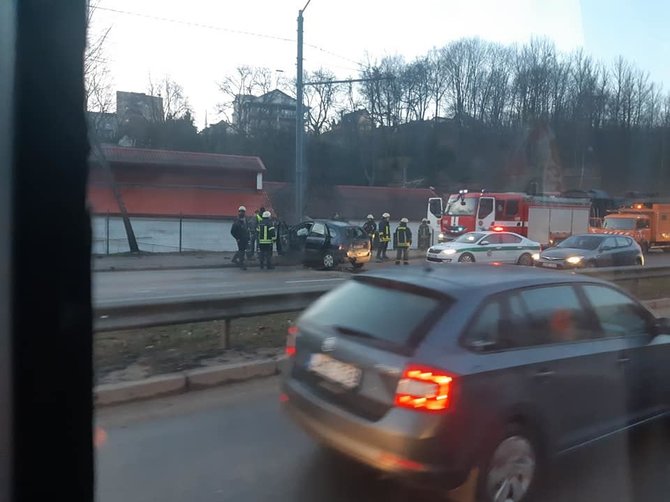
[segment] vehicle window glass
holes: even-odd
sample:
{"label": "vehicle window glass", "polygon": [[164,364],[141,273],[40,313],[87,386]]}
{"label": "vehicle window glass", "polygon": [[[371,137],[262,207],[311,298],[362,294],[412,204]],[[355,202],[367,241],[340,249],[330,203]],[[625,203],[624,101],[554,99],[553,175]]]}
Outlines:
{"label": "vehicle window glass", "polygon": [[367,237],[363,230],[359,227],[348,227],[346,230],[347,237],[355,239],[366,239]]}
{"label": "vehicle window glass", "polygon": [[506,297],[499,296],[490,300],[477,312],[472,323],[466,332],[464,340],[469,347],[477,351],[485,351],[527,347],[547,342],[543,338],[534,335],[530,327],[526,310],[521,299],[518,294],[513,294]]}
{"label": "vehicle window glass", "polygon": [[446,214],[450,216],[471,215],[475,214],[477,199],[473,198],[462,198],[462,200],[460,196],[450,196],[447,207]]}
{"label": "vehicle window glass", "polygon": [[482,197],[480,201],[478,213],[478,218],[482,219],[488,216],[493,211],[493,207],[494,199],[487,197]]}
{"label": "vehicle window glass", "polygon": [[636,224],[636,228],[639,229],[644,229],[649,228],[649,220],[643,219],[639,219],[641,220],[637,220]]}
{"label": "vehicle window glass", "polygon": [[590,321],[588,313],[582,306],[574,288],[568,285],[534,288],[522,291],[520,295],[528,311],[528,327],[537,339],[538,343],[564,343],[578,341],[593,338],[596,334]]}
{"label": "vehicle window glass", "polygon": [[475,315],[475,320],[467,330],[465,337],[465,343],[474,350],[482,351],[499,347],[500,339],[499,327],[502,316],[502,307],[499,300],[488,301]]}
{"label": "vehicle window glass", "polygon": [[477,242],[486,234],[473,232],[469,232],[461,236],[454,240],[454,242],[461,243],[465,243],[472,244]]}
{"label": "vehicle window glass", "polygon": [[591,304],[605,336],[614,337],[641,335],[647,333],[650,327],[650,317],[645,314],[638,304],[622,293],[611,288],[593,285],[585,285],[583,289],[588,300]]}
{"label": "vehicle window glass", "polygon": [[323,296],[309,308],[300,320],[315,325],[340,328],[340,333],[362,334],[361,340],[371,338],[402,346],[409,342],[414,332],[431,313],[438,307],[442,300],[408,290],[403,285],[385,284],[381,285],[360,281],[352,280]]}
{"label": "vehicle window glass", "polygon": [[310,235],[317,236],[325,236],[326,234],[326,227],[323,223],[315,222],[312,226],[311,230]]}
{"label": "vehicle window glass", "polygon": [[626,238],[622,237],[617,237],[616,240],[617,247],[619,247],[621,248],[630,246],[630,240]]}
{"label": "vehicle window glass", "polygon": [[603,248],[609,247],[610,248],[615,248],[617,245],[615,238],[611,237],[604,240],[601,246]]}
{"label": "vehicle window glass", "polygon": [[480,243],[480,244],[487,243],[490,245],[496,244],[500,244],[501,242],[501,236],[498,234],[493,234],[493,233],[484,237]]}
{"label": "vehicle window glass", "polygon": [[501,220],[505,219],[505,212],[504,214],[505,205],[504,201],[497,201],[495,205],[496,209],[495,219],[497,220]]}
{"label": "vehicle window glass", "polygon": [[519,202],[516,200],[508,200],[506,204],[505,213],[506,216],[511,216],[509,217],[517,216],[518,214]]}
{"label": "vehicle window glass", "polygon": [[432,214],[436,217],[440,218],[442,215],[442,201],[443,200],[434,198],[429,200],[429,209],[431,213]]}
{"label": "vehicle window glass", "polygon": [[602,243],[604,239],[600,236],[596,235],[581,235],[577,236],[572,236],[566,239],[559,243],[556,247],[561,248],[570,248],[577,249],[594,250],[598,248]]}
{"label": "vehicle window glass", "polygon": [[502,243],[505,244],[516,244],[520,243],[522,239],[518,236],[511,234],[501,234],[500,237]]}

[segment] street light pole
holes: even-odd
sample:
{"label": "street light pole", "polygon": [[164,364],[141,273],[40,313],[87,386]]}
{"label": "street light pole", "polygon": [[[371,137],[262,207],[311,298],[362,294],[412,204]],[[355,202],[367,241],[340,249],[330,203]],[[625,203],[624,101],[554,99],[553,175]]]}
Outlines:
{"label": "street light pole", "polygon": [[296,126],[295,169],[295,216],[296,222],[300,222],[303,218],[304,200],[304,168],[303,164],[304,158],[303,148],[304,138],[304,121],[303,98],[303,13],[308,6],[311,0],[308,0],[303,9],[299,10],[297,21],[297,61],[296,96],[297,101],[296,106]]}

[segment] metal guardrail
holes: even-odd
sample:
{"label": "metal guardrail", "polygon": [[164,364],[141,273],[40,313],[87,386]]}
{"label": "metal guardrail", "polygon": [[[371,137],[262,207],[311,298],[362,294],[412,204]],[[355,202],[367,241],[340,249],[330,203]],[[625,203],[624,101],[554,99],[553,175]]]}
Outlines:
{"label": "metal guardrail", "polygon": [[580,273],[594,277],[614,283],[633,294],[640,299],[645,300],[670,296],[670,266],[641,267],[637,266],[630,267],[612,267],[597,269],[587,269],[579,270]]}
{"label": "metal guardrail", "polygon": [[[268,294],[243,297],[205,297],[197,299],[160,301],[150,303],[98,306],[95,310],[94,331],[103,332],[152,327],[166,325],[221,320],[225,320],[225,346],[229,347],[230,325],[232,320],[239,318],[303,310],[324,293],[332,289],[333,285],[324,285],[322,289],[312,287],[307,291]],[[627,267],[577,270],[576,272],[613,282],[642,299],[652,299],[670,296],[670,265],[659,267]]]}
{"label": "metal guardrail", "polygon": [[294,293],[257,295],[244,297],[210,297],[194,300],[181,300],[136,304],[101,306],[94,309],[94,331],[104,332],[198,322],[225,320],[224,341],[226,347],[230,347],[230,324],[233,319],[303,310],[330,288],[324,287],[323,290],[314,290]]}

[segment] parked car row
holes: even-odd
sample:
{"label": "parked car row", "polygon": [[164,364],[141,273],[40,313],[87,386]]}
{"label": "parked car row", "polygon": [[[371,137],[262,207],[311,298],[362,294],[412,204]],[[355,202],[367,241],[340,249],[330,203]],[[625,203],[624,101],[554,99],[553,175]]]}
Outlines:
{"label": "parked car row", "polygon": [[[437,264],[454,263],[488,263],[511,264],[556,269],[640,265],[644,265],[644,256],[641,248],[632,237],[618,235],[584,234],[571,236],[550,248],[543,250],[539,243],[512,232],[482,231],[467,233],[449,242],[435,244],[428,249],[425,256],[428,262]],[[362,228],[345,222],[333,220],[308,220],[288,229],[288,252],[307,266],[316,267],[328,270],[348,262],[355,269],[360,269],[371,260],[370,240]]]}
{"label": "parked car row", "polygon": [[467,263],[509,263],[555,269],[572,269],[576,268],[645,265],[643,250],[632,237],[616,235],[584,234],[571,236],[552,247],[542,250],[540,244],[518,234],[507,232],[486,231],[467,233],[450,242],[434,245],[426,252],[426,260],[431,263],[450,263],[454,262]]}

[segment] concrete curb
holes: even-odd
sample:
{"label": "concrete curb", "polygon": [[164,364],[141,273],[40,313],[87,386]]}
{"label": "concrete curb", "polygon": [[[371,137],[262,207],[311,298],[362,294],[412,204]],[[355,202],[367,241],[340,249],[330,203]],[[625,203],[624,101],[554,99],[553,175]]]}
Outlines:
{"label": "concrete curb", "polygon": [[185,374],[181,373],[176,373],[152,377],[139,381],[114,384],[101,385],[94,389],[95,402],[96,406],[103,406],[125,402],[146,399],[171,394],[183,392],[186,387],[187,382]]}
{"label": "concrete curb", "polygon": [[[124,272],[133,271],[156,271],[179,270],[206,269],[239,269],[239,266],[231,263],[212,264],[174,265],[161,266],[159,265],[135,266],[107,266],[100,268],[93,267],[92,271],[98,273]],[[273,263],[277,267],[281,267],[300,266],[300,263]],[[250,269],[259,268],[258,262],[249,262],[246,267]],[[409,261],[423,260],[423,256],[410,256]],[[389,262],[395,261],[392,258]]]}
{"label": "concrete curb", "polygon": [[94,388],[95,406],[109,406],[187,392],[193,390],[199,390],[247,380],[275,375],[279,373],[286,356],[281,356],[277,358],[260,360],[241,363],[219,365],[152,377],[138,381],[113,384],[104,384]]}

